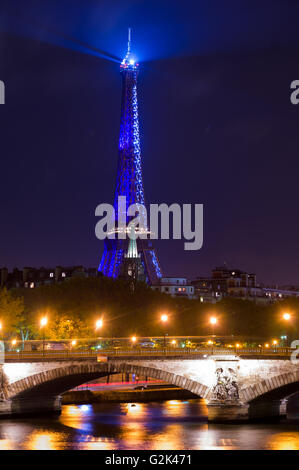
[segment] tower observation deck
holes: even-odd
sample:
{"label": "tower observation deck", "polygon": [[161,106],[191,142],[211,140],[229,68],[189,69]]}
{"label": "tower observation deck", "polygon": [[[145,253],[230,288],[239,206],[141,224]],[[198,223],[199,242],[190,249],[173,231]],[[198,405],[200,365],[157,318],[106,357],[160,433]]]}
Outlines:
{"label": "tower observation deck", "polygon": [[[137,91],[137,82],[139,66],[131,49],[131,31],[129,28],[127,52],[120,65],[120,69],[122,81],[121,108],[118,161],[115,192],[114,199],[114,207],[116,219],[115,225],[117,228],[119,219],[118,208],[118,196],[126,196],[126,209],[132,204],[145,204],[142,170],[142,165],[140,145]],[[99,270],[106,276],[116,278],[123,272],[123,265],[125,261],[130,239],[127,234],[125,239],[120,239],[116,229],[115,239],[107,238],[104,243],[104,249],[99,267]],[[137,250],[144,269],[146,281],[151,284],[158,282],[162,275],[157,255],[152,240],[136,238]],[[127,215],[126,222],[129,222]]]}

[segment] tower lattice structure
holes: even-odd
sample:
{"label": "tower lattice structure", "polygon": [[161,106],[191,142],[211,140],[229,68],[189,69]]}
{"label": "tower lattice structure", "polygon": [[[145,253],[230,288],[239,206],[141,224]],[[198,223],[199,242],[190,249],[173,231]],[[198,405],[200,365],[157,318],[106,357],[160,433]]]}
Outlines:
{"label": "tower lattice structure", "polygon": [[[118,196],[126,196],[126,209],[132,204],[145,204],[142,171],[142,166],[140,144],[138,111],[137,88],[138,66],[131,51],[131,32],[129,28],[128,48],[127,53],[120,66],[122,81],[121,114],[119,142],[118,164],[114,202],[114,206],[116,221],[115,239],[107,238],[104,242],[104,249],[99,267],[99,270],[106,276],[115,278],[121,275],[123,276],[126,263],[126,255],[128,251],[129,243],[128,233],[125,239],[119,238],[117,229],[120,214],[118,212]],[[157,283],[162,276],[160,265],[152,240],[145,238],[141,239],[137,237],[136,241],[138,254],[142,263],[144,270],[144,275],[147,282],[151,284]],[[125,216],[126,224],[130,221],[129,217]]]}

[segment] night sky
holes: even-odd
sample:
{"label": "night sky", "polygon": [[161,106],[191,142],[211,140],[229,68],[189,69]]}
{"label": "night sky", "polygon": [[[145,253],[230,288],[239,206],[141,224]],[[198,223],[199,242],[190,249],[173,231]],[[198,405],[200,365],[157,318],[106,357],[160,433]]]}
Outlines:
{"label": "night sky", "polygon": [[158,203],[204,203],[204,247],[198,252],[184,252],[182,241],[159,241],[156,245],[163,270],[166,275],[205,276],[216,265],[223,264],[257,273],[257,280],[270,284],[299,284],[298,256],[299,244],[298,191],[299,159],[299,107],[290,103],[290,82],[299,78],[299,1],[281,0],[217,0],[79,1],[53,0],[33,1],[2,0],[0,14],[0,78],[6,84],[6,104],[0,106],[1,132],[0,265],[9,267],[71,265],[98,266],[103,244],[94,235],[96,205],[105,202],[112,203],[116,174],[121,84],[117,59],[125,55],[128,25],[133,28],[133,47],[140,62],[139,87],[139,105],[145,191],[147,201]]}

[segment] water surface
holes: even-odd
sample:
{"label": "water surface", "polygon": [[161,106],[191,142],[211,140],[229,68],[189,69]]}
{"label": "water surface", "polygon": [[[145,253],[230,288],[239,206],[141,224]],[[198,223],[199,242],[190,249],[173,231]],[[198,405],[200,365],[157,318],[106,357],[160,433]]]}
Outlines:
{"label": "water surface", "polygon": [[[118,404],[74,405],[64,405],[60,416],[35,419],[0,420],[0,449],[56,450],[76,449],[81,450],[94,449],[104,450],[121,449],[127,450],[138,449],[158,450],[201,449],[256,449],[299,450],[299,421],[292,421],[287,423],[226,425],[207,424],[207,411],[203,399],[183,401],[172,400],[156,403],[137,403],[133,406],[127,403]],[[293,418],[299,418],[294,412]]]}

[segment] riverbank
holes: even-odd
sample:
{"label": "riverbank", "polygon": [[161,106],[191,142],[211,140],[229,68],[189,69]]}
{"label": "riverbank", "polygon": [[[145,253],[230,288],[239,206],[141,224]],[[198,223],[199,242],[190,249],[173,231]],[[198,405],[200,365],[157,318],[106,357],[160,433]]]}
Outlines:
{"label": "riverbank", "polygon": [[65,393],[62,397],[62,404],[87,404],[109,402],[146,402],[170,400],[177,400],[197,398],[199,397],[186,390],[179,388],[165,388],[161,389],[128,390],[115,390],[93,391],[89,390],[71,391]]}

